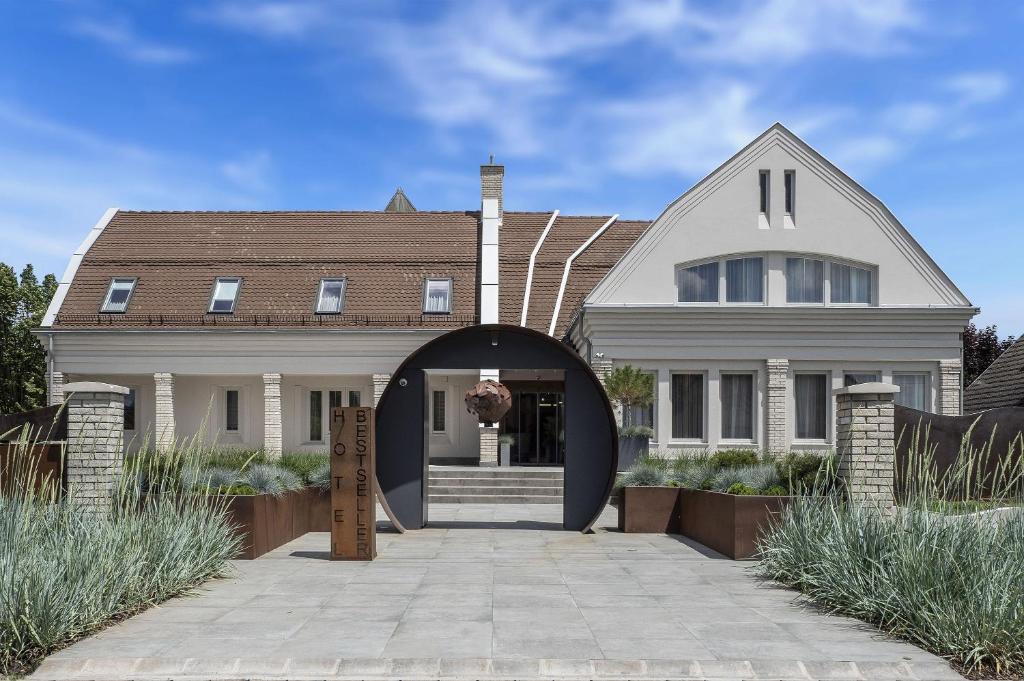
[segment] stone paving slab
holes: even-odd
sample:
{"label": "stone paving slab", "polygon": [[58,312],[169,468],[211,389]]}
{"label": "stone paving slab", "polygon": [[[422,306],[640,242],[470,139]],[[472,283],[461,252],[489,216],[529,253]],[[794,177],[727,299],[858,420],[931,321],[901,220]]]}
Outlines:
{"label": "stone paving slab", "polygon": [[758,581],[749,572],[750,563],[733,562],[685,538],[653,534],[623,534],[607,530],[616,523],[613,508],[601,516],[596,533],[586,535],[560,530],[560,508],[546,505],[431,506],[431,527],[399,536],[382,526],[378,535],[379,558],[371,563],[327,561],[328,534],[311,533],[254,561],[235,561],[235,577],[211,582],[196,596],[174,599],[48,657],[32,679],[155,679],[612,679],[902,679],[961,679],[944,661],[909,644],[886,638],[855,620],[828,616],[795,602],[792,591]]}

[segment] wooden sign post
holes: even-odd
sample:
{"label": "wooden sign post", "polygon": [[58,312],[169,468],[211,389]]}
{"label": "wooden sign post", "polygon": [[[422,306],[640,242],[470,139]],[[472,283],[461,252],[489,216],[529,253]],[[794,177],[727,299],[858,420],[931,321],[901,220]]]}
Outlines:
{"label": "wooden sign post", "polygon": [[375,448],[374,409],[370,407],[340,407],[331,409],[331,498],[332,512],[331,549],[330,556],[332,560],[373,560],[376,555],[375,528]]}

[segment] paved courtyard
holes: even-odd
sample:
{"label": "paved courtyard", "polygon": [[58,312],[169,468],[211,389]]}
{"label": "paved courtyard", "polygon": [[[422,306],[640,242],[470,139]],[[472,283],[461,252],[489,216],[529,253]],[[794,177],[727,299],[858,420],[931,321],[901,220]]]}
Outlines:
{"label": "paved courtyard", "polygon": [[560,530],[560,505],[432,505],[430,528],[398,536],[382,527],[378,536],[379,559],[369,564],[327,561],[328,534],[311,533],[257,560],[235,562],[236,576],[208,584],[199,595],[174,599],[47,658],[33,679],[194,679],[453,678],[870,679],[958,679],[944,661],[908,644],[887,639],[849,619],[825,616],[793,602],[793,592],[761,583],[749,573],[749,563],[734,562],[677,536],[615,533],[614,508],[603,514],[593,535]]}

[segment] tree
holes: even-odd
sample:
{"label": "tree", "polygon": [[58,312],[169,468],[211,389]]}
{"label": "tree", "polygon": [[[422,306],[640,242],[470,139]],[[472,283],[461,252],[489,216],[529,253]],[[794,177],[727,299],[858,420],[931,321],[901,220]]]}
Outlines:
{"label": "tree", "polygon": [[978,329],[972,321],[965,329],[963,336],[963,356],[964,384],[969,385],[1004,351],[1012,345],[1015,337],[1009,336],[1003,340],[999,339],[996,325],[992,325]]}
{"label": "tree", "polygon": [[612,370],[605,380],[605,389],[610,399],[622,406],[623,426],[628,427],[632,426],[632,407],[648,407],[654,401],[654,379],[653,375],[630,365],[626,365]]}
{"label": "tree", "polygon": [[49,303],[57,288],[56,278],[51,274],[46,275],[40,284],[31,265],[27,265],[17,278],[13,268],[0,262],[0,413],[11,413],[44,406],[46,399],[46,355],[42,346],[32,334],[32,329],[38,327]]}

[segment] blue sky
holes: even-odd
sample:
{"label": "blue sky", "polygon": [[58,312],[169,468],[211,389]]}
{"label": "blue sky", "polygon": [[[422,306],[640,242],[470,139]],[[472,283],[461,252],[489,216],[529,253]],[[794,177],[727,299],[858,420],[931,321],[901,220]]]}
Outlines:
{"label": "blue sky", "polygon": [[491,152],[505,165],[507,207],[654,219],[665,205],[776,120],[785,123],[885,202],[962,289],[1003,334],[1024,334],[1022,168],[1024,164],[1024,6],[1014,2],[957,3],[904,0],[767,0],[707,4],[677,0],[602,2],[333,2],[317,0],[173,2],[70,0],[61,2],[0,0],[0,261],[61,273],[72,251],[105,209],[380,209],[400,184],[420,209],[474,209],[478,200],[478,166]]}

